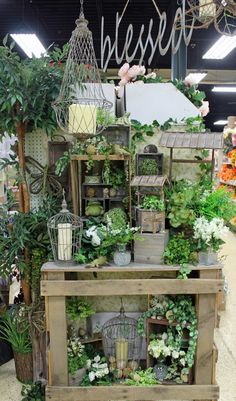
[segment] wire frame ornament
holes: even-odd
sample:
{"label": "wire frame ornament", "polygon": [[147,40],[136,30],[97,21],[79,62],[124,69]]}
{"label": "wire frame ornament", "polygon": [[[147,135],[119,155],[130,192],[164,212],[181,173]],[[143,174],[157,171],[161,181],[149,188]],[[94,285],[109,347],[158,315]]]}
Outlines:
{"label": "wire frame ornament", "polygon": [[207,28],[212,24],[215,28],[221,35],[234,36],[236,33],[236,2],[233,0],[186,0],[189,7],[186,11],[185,17],[186,23],[186,28],[190,28],[192,25],[193,17],[195,20],[194,29],[198,29]]}
{"label": "wire frame ornament", "polygon": [[76,27],[72,34],[69,44],[69,53],[65,68],[62,84],[58,98],[54,104],[54,109],[56,113],[58,123],[61,129],[70,134],[80,139],[84,140],[101,132],[105,127],[108,117],[112,104],[105,97],[102,86],[94,49],[92,34],[88,27],[88,20],[85,18],[83,8],[83,0],[80,0],[81,6],[79,19],[76,20]]}
{"label": "wire frame ornament", "polygon": [[49,219],[47,224],[54,260],[56,262],[58,262],[64,265],[69,265],[74,263],[74,255],[80,251],[83,223],[79,216],[73,214],[68,211],[64,191],[63,192],[62,210],[57,214]]}

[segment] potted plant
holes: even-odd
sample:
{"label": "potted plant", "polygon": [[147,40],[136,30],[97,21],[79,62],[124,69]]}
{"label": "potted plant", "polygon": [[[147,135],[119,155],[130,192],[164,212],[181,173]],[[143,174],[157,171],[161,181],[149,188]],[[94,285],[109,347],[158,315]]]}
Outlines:
{"label": "potted plant", "polygon": [[82,383],[84,385],[82,386],[101,385],[111,384],[111,379],[109,376],[109,370],[107,362],[105,357],[101,357],[100,355],[96,355],[92,360],[89,360],[88,365],[88,371],[85,376]]}
{"label": "potted plant", "polygon": [[194,231],[193,237],[197,242],[197,246],[199,253],[199,265],[206,265],[217,264],[217,252],[219,251],[220,247],[224,242],[222,239],[229,229],[224,225],[224,220],[216,217],[209,221],[204,216],[196,219],[193,225],[193,233]]}
{"label": "potted plant", "polygon": [[69,338],[67,343],[68,361],[69,381],[69,385],[73,386],[77,385],[77,386],[81,384],[85,375],[87,366],[88,364],[88,357],[85,351],[85,347],[82,343],[81,345],[80,339],[76,336],[74,335]]}
{"label": "potted plant", "polygon": [[95,311],[91,304],[85,299],[78,297],[72,297],[68,299],[67,300],[67,315],[69,319],[69,324],[73,331],[73,328],[78,327],[77,323],[79,323],[79,333],[80,337],[89,336],[93,335],[92,334],[91,325],[91,321],[90,317],[95,313]]}
{"label": "potted plant", "polygon": [[16,376],[18,380],[24,383],[32,382],[33,378],[33,372],[32,349],[32,343],[30,335],[30,328],[29,324],[21,324],[21,314],[25,314],[22,308],[18,309],[20,310],[14,309],[6,313],[3,317],[3,323],[0,329],[0,338],[4,339],[10,343],[12,347],[14,356],[16,372]]}
{"label": "potted plant", "polygon": [[155,233],[164,230],[165,222],[165,205],[163,200],[157,195],[145,195],[142,200],[140,205],[137,208],[137,225],[141,227],[141,232],[150,232]]}

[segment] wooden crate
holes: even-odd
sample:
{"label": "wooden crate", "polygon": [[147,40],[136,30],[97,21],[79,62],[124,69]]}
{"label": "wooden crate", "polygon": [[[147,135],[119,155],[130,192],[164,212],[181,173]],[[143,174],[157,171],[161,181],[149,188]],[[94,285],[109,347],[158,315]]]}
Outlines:
{"label": "wooden crate", "polygon": [[162,233],[158,233],[154,234],[146,233],[141,234],[141,240],[134,241],[134,261],[139,263],[154,264],[162,264],[162,259],[163,253],[167,244],[169,240],[169,230]]}
{"label": "wooden crate", "polygon": [[148,159],[155,160],[157,165],[157,168],[156,175],[161,176],[163,173],[163,154],[161,153],[144,153],[142,154],[137,154],[136,157],[136,175],[140,176],[143,175],[144,175],[142,171],[142,165],[143,161]]}
{"label": "wooden crate", "polygon": [[[42,270],[44,278],[41,284],[41,295],[46,297],[46,314],[47,322],[46,326],[49,332],[50,343],[49,384],[46,389],[46,401],[75,401],[79,400],[90,401],[109,401],[112,393],[112,400],[147,401],[170,400],[215,400],[219,399],[219,387],[212,383],[213,372],[212,371],[215,316],[216,294],[223,291],[223,280],[214,278],[216,272],[221,266],[193,268],[199,273],[198,277],[185,280],[152,278],[154,279],[120,278],[113,279],[109,278],[89,280],[79,279],[79,273],[86,271],[80,266],[63,267],[53,263],[46,263]],[[119,385],[115,385],[111,387],[104,386],[94,387],[68,387],[66,307],[66,296],[108,296],[139,295],[160,294],[166,295],[177,294],[193,294],[197,299],[196,305],[198,324],[197,350],[195,360],[194,385],[161,385],[144,387]],[[77,280],[66,280],[65,274],[69,271],[78,272]],[[177,270],[178,266],[169,267],[153,266],[163,272],[167,268]],[[128,270],[133,271],[135,276],[138,266],[133,264]],[[111,273],[114,267],[105,267],[104,272]],[[141,266],[140,268],[152,272],[152,268],[148,266]],[[88,270],[92,276],[97,269]],[[116,267],[116,272],[121,272],[121,268]]]}
{"label": "wooden crate", "polygon": [[117,144],[121,146],[121,147],[125,147],[129,148],[130,146],[130,126],[120,125],[121,126],[115,125],[114,126],[110,126],[105,129],[102,133],[103,136],[107,139],[108,143],[113,144]]}
{"label": "wooden crate", "polygon": [[140,209],[142,208],[136,207],[137,226],[141,227],[141,233],[151,233],[156,234],[157,232],[161,232],[164,230],[165,226],[165,213],[152,210]]}

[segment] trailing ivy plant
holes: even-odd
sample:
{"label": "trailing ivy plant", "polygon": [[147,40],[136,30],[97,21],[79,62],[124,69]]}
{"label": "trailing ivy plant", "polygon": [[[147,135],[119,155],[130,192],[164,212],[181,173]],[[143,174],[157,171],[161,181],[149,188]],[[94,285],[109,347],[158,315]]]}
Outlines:
{"label": "trailing ivy plant", "polygon": [[170,265],[184,265],[188,263],[196,264],[197,262],[197,255],[194,248],[194,243],[190,240],[192,239],[186,239],[183,232],[173,235],[172,237],[167,245],[163,254],[163,259],[165,264]]}

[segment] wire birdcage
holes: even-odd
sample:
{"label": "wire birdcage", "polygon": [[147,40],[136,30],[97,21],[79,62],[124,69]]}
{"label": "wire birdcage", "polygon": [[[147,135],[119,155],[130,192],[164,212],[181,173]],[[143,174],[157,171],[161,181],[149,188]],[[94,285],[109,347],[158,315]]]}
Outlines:
{"label": "wire birdcage", "polygon": [[137,320],[127,317],[124,310],[123,304],[122,304],[119,315],[111,319],[105,323],[102,329],[102,339],[104,352],[107,359],[111,363],[111,356],[113,361],[115,361],[116,367],[118,369],[123,369],[127,367],[128,363],[132,363],[136,362],[136,366],[137,368],[140,359],[140,355],[142,343],[142,337],[140,337],[137,331]]}
{"label": "wire birdcage", "polygon": [[49,219],[47,224],[54,260],[65,265],[74,263],[74,258],[75,254],[79,252],[81,244],[82,231],[83,227],[83,223],[79,216],[77,216],[69,212],[67,208],[67,204],[64,197],[62,203],[62,210],[57,214]]}
{"label": "wire birdcage", "polygon": [[85,18],[83,10],[83,0],[80,0],[81,6],[79,19],[76,20],[76,27],[72,34],[69,44],[69,52],[59,96],[53,106],[56,113],[58,123],[61,129],[70,134],[80,139],[84,140],[99,133],[105,128],[106,120],[109,116],[109,111],[113,104],[105,98],[102,86],[94,49],[92,34],[88,27],[88,20]]}

